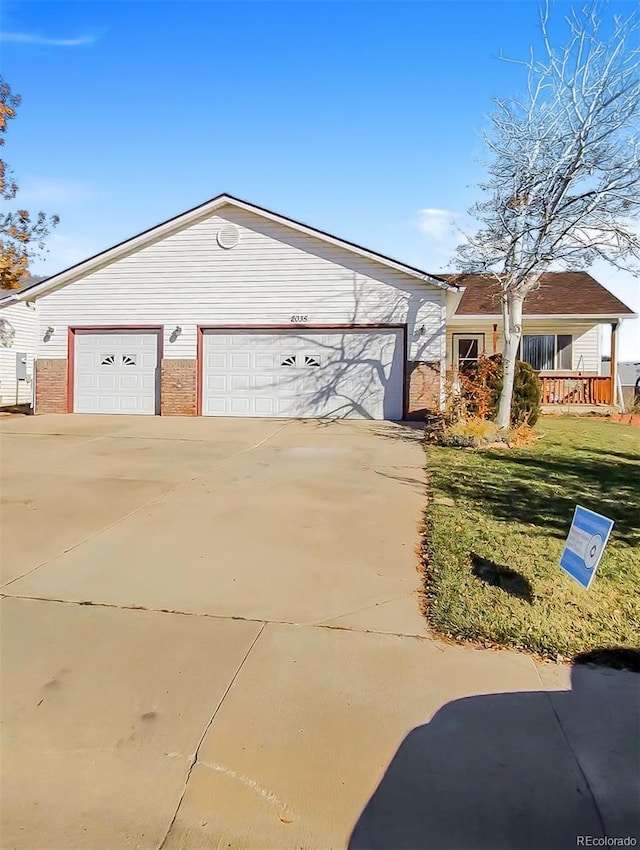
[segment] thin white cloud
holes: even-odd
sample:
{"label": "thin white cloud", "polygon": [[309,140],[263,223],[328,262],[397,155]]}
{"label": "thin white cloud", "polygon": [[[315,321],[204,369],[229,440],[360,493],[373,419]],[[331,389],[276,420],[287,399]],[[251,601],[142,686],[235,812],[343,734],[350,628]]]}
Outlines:
{"label": "thin white cloud", "polygon": [[419,210],[419,215],[418,226],[421,231],[436,241],[442,241],[449,240],[454,232],[456,232],[456,213],[450,210],[434,208],[427,208]]}
{"label": "thin white cloud", "polygon": [[431,270],[443,272],[449,270],[455,254],[455,249],[464,239],[463,224],[467,224],[466,217],[457,212],[451,210],[438,208],[423,208],[417,212],[417,220],[413,222],[427,238],[427,248],[428,252],[422,266]]}
{"label": "thin white cloud", "polygon": [[31,265],[29,271],[35,274],[48,276],[59,272],[93,255],[99,250],[100,246],[91,245],[73,236],[68,236],[54,231],[46,241],[46,251]]}
{"label": "thin white cloud", "polygon": [[98,37],[94,35],[87,35],[69,39],[61,38],[54,38],[27,33],[5,32],[0,32],[0,41],[27,44],[66,47],[72,47],[86,45],[94,43]]}
{"label": "thin white cloud", "polygon": [[95,196],[95,192],[90,187],[83,184],[70,181],[62,181],[34,176],[26,179],[19,189],[15,203],[21,206],[27,205],[32,206],[42,206],[46,211],[57,212],[53,207],[50,211],[48,207],[62,206],[81,202]]}

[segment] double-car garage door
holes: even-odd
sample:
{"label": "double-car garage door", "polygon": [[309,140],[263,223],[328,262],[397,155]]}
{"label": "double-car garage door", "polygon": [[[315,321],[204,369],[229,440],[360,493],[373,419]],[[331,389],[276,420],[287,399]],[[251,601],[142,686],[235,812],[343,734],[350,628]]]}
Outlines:
{"label": "double-car garage door", "polygon": [[[401,419],[403,414],[404,337],[402,328],[364,328],[345,330],[228,331],[211,329],[203,332],[200,381],[202,414],[212,416],[263,417]],[[77,331],[75,335],[74,412],[153,414],[159,412],[159,333],[132,330],[107,332]]]}
{"label": "double-car garage door", "polygon": [[206,415],[310,418],[314,417],[388,419],[402,419],[404,351],[401,329],[363,329],[351,331],[324,331],[242,332],[208,331],[204,333],[202,365],[202,413]]}

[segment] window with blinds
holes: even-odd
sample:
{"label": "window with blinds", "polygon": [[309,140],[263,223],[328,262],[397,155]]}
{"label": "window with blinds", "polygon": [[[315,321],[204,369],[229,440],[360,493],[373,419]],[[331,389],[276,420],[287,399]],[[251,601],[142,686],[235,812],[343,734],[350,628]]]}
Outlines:
{"label": "window with blinds", "polygon": [[523,334],[520,352],[520,359],[532,366],[536,371],[572,371],[572,335],[542,334]]}

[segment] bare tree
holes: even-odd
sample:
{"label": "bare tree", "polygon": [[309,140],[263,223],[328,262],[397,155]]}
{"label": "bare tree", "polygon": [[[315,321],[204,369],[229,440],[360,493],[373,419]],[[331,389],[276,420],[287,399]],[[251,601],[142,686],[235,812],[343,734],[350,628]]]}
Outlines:
{"label": "bare tree", "polygon": [[632,269],[640,256],[637,224],[640,206],[640,50],[636,45],[640,22],[638,14],[605,21],[597,4],[572,12],[564,19],[568,28],[567,42],[557,48],[550,39],[548,7],[541,7],[542,53],[539,59],[532,50],[529,59],[518,63],[526,68],[528,85],[524,96],[497,100],[484,140],[489,150],[488,181],[480,185],[484,197],[469,210],[481,227],[458,248],[456,263],[461,271],[485,273],[499,280],[505,342],[503,354],[504,378],[497,419],[501,428],[509,425],[516,358],[522,334],[523,304],[528,294],[538,287],[541,275],[553,266],[584,268],[600,257],[621,268]]}

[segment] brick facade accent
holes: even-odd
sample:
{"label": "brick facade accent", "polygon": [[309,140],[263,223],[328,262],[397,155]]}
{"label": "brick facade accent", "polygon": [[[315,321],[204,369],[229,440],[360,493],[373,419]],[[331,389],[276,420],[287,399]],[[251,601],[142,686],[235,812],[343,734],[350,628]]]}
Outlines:
{"label": "brick facade accent", "polygon": [[[197,411],[197,361],[193,359],[163,359],[161,363],[161,415],[195,416]],[[407,397],[407,419],[421,419],[427,412],[439,411],[440,407],[441,379],[439,362],[410,362],[406,363]],[[38,359],[35,364],[36,380],[36,413],[67,413],[67,359]]]}
{"label": "brick facade accent", "polygon": [[441,379],[440,362],[419,362],[409,361],[406,365],[407,395],[407,419],[421,419],[428,412],[436,412],[440,411],[441,387]]}
{"label": "brick facade accent", "polygon": [[161,415],[178,415],[195,416],[197,411],[197,361],[193,359],[163,359],[161,363]]}
{"label": "brick facade accent", "polygon": [[35,412],[39,414],[52,413],[67,413],[67,359],[38,359],[35,363],[36,387]]}

